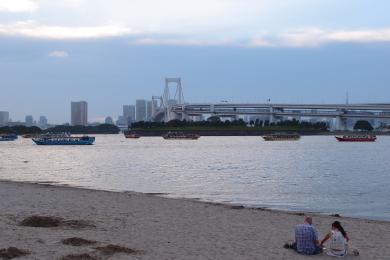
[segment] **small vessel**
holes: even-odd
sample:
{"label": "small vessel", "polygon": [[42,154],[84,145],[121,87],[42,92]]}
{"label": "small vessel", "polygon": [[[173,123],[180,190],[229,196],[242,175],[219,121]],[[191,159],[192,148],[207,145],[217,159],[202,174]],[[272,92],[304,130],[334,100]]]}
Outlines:
{"label": "small vessel", "polygon": [[95,137],[86,136],[76,137],[70,135],[70,134],[66,133],[63,133],[59,134],[47,134],[32,138],[33,142],[37,144],[38,145],[91,145],[95,142]]}
{"label": "small vessel", "polygon": [[336,139],[340,142],[372,142],[376,141],[377,138],[376,135],[344,135],[340,136],[335,136]]}
{"label": "small vessel", "polygon": [[134,132],[125,132],[124,134],[126,138],[128,138],[137,139],[141,137],[140,135]]}
{"label": "small vessel", "polygon": [[161,136],[165,139],[175,139],[192,140],[196,140],[200,138],[200,135],[196,134],[189,133],[177,132],[169,132]]}
{"label": "small vessel", "polygon": [[300,139],[301,137],[300,135],[296,133],[292,134],[280,133],[276,133],[274,134],[273,134],[262,136],[265,141],[296,141]]}
{"label": "small vessel", "polygon": [[0,137],[0,141],[13,141],[17,139],[19,137],[15,134],[1,134]]}

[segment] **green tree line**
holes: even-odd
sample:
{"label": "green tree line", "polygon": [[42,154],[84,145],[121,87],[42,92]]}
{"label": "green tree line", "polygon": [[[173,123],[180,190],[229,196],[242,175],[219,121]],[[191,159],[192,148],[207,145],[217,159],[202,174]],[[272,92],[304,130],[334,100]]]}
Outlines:
{"label": "green tree line", "polygon": [[94,126],[85,126],[77,125],[79,126],[62,125],[58,125],[54,127],[43,130],[38,127],[34,126],[30,127],[19,125],[21,126],[10,126],[0,127],[0,134],[16,134],[21,135],[28,134],[32,134],[53,133],[68,132],[72,134],[117,134],[121,131],[117,126],[109,124],[101,124]]}
{"label": "green tree line", "polygon": [[131,124],[131,129],[138,129],[169,128],[176,127],[180,128],[187,127],[217,127],[226,128],[234,126],[237,127],[237,126],[245,128],[246,127],[255,127],[260,129],[264,128],[275,127],[282,127],[286,128],[290,127],[294,128],[311,129],[322,131],[328,131],[329,127],[325,122],[319,122],[313,123],[304,121],[294,120],[288,120],[269,123],[269,121],[264,121],[258,120],[247,123],[241,119],[235,120],[230,121],[230,120],[223,121],[216,117],[212,117],[207,120],[201,121],[172,120],[168,122],[148,122],[142,121]]}

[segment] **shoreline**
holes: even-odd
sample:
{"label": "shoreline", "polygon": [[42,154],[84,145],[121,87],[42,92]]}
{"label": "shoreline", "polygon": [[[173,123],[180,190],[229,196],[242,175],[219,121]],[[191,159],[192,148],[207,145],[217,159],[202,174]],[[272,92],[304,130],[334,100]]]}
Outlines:
{"label": "shoreline", "polygon": [[[322,136],[350,135],[353,134],[369,134],[379,136],[390,136],[390,132],[368,132],[370,133],[362,132],[347,131],[327,132],[316,132],[294,131],[289,130],[287,131],[279,130],[281,131],[233,131],[227,130],[223,131],[203,130],[198,131],[190,130],[173,130],[134,130],[130,131],[137,134],[141,137],[161,137],[170,131],[176,131],[181,132],[194,133],[198,134],[202,137],[261,137],[265,135],[273,134],[278,133],[297,133],[303,137]],[[97,136],[102,135],[123,136],[123,132],[118,133],[76,133],[72,135],[92,135]],[[17,136],[19,136],[28,139],[32,137],[23,137],[24,133]],[[28,135],[34,135],[32,134],[25,134]]]}
{"label": "shoreline", "polygon": [[204,200],[197,198],[192,198],[176,196],[168,196],[172,193],[158,193],[160,192],[152,193],[148,193],[133,191],[123,191],[109,190],[93,188],[82,186],[74,186],[67,184],[62,184],[58,182],[52,181],[17,181],[4,179],[0,179],[0,183],[10,183],[19,184],[17,183],[25,184],[38,185],[48,187],[77,189],[95,192],[103,192],[123,194],[130,194],[144,196],[152,196],[170,200],[181,200],[190,202],[194,203],[198,203],[235,209],[242,209],[251,210],[266,211],[278,213],[295,215],[300,216],[308,215],[312,216],[325,217],[331,217],[343,219],[360,220],[381,223],[386,223],[390,224],[390,220],[378,219],[372,219],[365,217],[357,217],[345,215],[336,212],[332,213],[314,211],[304,210],[295,210],[281,209],[269,207],[257,206],[248,206],[244,204],[237,203],[219,202]]}
{"label": "shoreline", "polygon": [[[134,192],[117,192],[55,185],[44,183],[40,184],[0,180],[0,194],[3,198],[0,202],[0,229],[3,234],[0,238],[1,248],[16,247],[31,253],[18,259],[57,259],[70,254],[88,254],[99,259],[246,259],[289,259],[296,260],[309,258],[283,248],[284,243],[293,239],[294,226],[302,222],[304,216],[300,213],[263,209],[244,208],[238,205],[204,202],[198,200],[161,197],[154,193],[146,194]],[[345,259],[387,259],[390,255],[390,249],[386,246],[390,238],[390,222],[330,216],[307,213],[306,214],[314,217],[314,223],[319,231],[321,239],[328,230],[335,219],[342,222],[351,238],[351,246],[360,250],[360,257],[349,256]],[[63,226],[48,228],[26,227],[18,225],[22,220],[33,215],[60,217],[66,221],[74,220],[91,223],[88,227],[77,228],[70,226]],[[60,241],[74,237],[95,240],[98,246],[116,245],[131,249],[138,254],[118,252],[110,256],[102,254],[97,250],[97,246],[77,246],[65,245]],[[330,259],[324,254],[316,257],[316,259]]]}
{"label": "shoreline", "polygon": [[[297,133],[303,136],[332,136],[339,135],[362,134],[362,133],[367,134],[367,132],[345,131],[326,132],[320,131],[313,131],[291,130],[272,130],[274,131],[266,130],[212,130],[190,130],[182,129],[174,130],[176,129],[164,130],[145,130],[135,129],[130,131],[135,133],[143,137],[159,137],[166,133],[170,131],[175,131],[193,133],[199,134],[201,136],[229,137],[236,136],[240,136],[244,137],[249,136],[260,136],[278,133]],[[390,132],[377,132],[369,132],[369,134],[380,136],[389,136]]]}

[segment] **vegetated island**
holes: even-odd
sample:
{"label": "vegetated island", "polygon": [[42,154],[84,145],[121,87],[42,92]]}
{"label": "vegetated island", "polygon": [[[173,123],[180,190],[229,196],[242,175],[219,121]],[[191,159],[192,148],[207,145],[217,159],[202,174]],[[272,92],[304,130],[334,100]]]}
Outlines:
{"label": "vegetated island", "polygon": [[[136,133],[142,136],[160,136],[170,131],[190,133],[195,133],[204,136],[256,136],[277,133],[298,133],[302,135],[324,135],[335,134],[329,131],[329,125],[324,122],[311,122],[295,120],[287,120],[270,123],[269,121],[264,121],[258,120],[247,123],[241,119],[230,121],[229,120],[223,121],[216,117],[211,117],[207,120],[201,121],[172,120],[168,122],[150,122],[142,121],[132,123],[128,131]],[[28,127],[23,125],[9,126],[0,127],[0,134],[35,135],[47,133],[60,133],[65,132],[73,134],[117,134],[121,131],[117,126],[110,124],[101,124],[92,126],[81,126],[59,125],[43,130],[35,126]],[[378,129],[374,129],[368,121],[362,120],[358,120],[354,126],[354,130],[360,133],[365,132],[381,135],[390,133],[390,128]],[[339,131],[337,134],[351,133],[347,131]]]}
{"label": "vegetated island", "polygon": [[65,125],[59,125],[43,130],[38,127],[34,126],[30,127],[19,125],[21,126],[10,126],[0,127],[0,134],[15,134],[19,135],[32,134],[32,135],[48,133],[58,133],[65,132],[73,134],[117,134],[121,131],[117,126],[109,124],[101,124],[94,126],[83,126],[79,125],[75,126]]}
{"label": "vegetated island", "polygon": [[241,119],[229,121],[230,120],[222,121],[217,118],[210,118],[205,121],[200,121],[172,120],[168,122],[146,122],[142,121],[133,123],[129,129],[129,131],[136,133],[142,136],[160,136],[165,133],[171,131],[194,133],[204,136],[256,136],[278,132],[291,133],[298,133],[304,135],[315,135],[329,133],[329,126],[324,122],[314,122],[316,123],[294,120],[289,120],[270,123],[267,121],[262,121],[258,120],[247,123]]}

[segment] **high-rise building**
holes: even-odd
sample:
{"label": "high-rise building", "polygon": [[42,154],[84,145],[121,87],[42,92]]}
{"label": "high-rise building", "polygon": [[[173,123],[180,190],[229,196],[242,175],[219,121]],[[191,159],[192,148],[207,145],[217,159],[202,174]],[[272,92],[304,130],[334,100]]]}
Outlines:
{"label": "high-rise building", "polygon": [[152,108],[153,104],[152,101],[147,101],[147,108],[146,117],[146,121],[150,121],[152,116]]}
{"label": "high-rise building", "polygon": [[88,124],[88,105],[86,101],[81,101],[77,102],[71,102],[71,125],[80,125],[87,126]]}
{"label": "high-rise building", "polygon": [[147,107],[146,100],[136,100],[136,121],[146,121],[147,113]]}
{"label": "high-rise building", "polygon": [[25,122],[26,126],[33,126],[34,122],[33,120],[33,116],[31,115],[27,115],[25,118]]}
{"label": "high-rise building", "polygon": [[117,121],[116,120],[116,125],[119,126],[125,125],[123,116],[121,115],[119,115]]}
{"label": "high-rise building", "polygon": [[123,117],[124,123],[125,125],[129,125],[136,120],[135,114],[135,110],[136,110],[134,105],[123,105]]}
{"label": "high-rise building", "polygon": [[3,126],[8,124],[9,120],[9,112],[5,111],[0,111],[0,126]]}
{"label": "high-rise building", "polygon": [[152,121],[153,119],[154,114],[157,107],[157,100],[150,100],[152,101],[147,101],[147,119],[148,121]]}
{"label": "high-rise building", "polygon": [[45,116],[41,116],[39,117],[38,126],[42,129],[46,129],[48,124],[48,121],[46,117]]}

